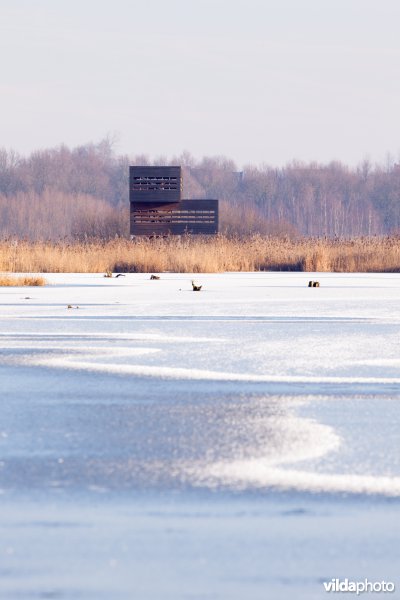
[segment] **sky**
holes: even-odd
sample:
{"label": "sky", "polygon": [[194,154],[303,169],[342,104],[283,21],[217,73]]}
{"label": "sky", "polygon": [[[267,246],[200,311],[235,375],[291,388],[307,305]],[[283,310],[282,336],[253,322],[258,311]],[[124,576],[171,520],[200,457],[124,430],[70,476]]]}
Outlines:
{"label": "sky", "polygon": [[187,150],[195,157],[224,155],[234,160],[240,169],[248,164],[281,166],[293,160],[327,163],[335,159],[354,166],[366,158],[376,163],[400,157],[400,1],[394,0],[26,0],[0,0],[0,147],[11,148],[22,154],[63,144],[73,147],[111,136],[116,153],[131,155],[146,154],[153,160],[159,156],[174,157]]}

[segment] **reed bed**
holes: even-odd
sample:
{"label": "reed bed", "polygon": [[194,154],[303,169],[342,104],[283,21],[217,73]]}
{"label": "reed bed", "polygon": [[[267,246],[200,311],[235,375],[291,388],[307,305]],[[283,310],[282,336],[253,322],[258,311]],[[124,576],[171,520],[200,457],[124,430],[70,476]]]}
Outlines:
{"label": "reed bed", "polygon": [[19,276],[19,277],[6,274],[0,274],[0,287],[8,287],[31,286],[43,286],[47,284],[47,281],[43,277],[37,276]]}
{"label": "reed bed", "polygon": [[296,239],[267,237],[256,235],[243,238],[235,238],[219,235],[207,237],[191,236],[177,238],[128,240],[119,238],[109,241],[94,239],[81,242],[33,242],[10,240],[0,241],[0,271],[24,273],[69,272],[189,272],[257,271],[262,270],[320,272],[400,272],[400,237],[384,237],[345,239],[316,239],[306,238]]}

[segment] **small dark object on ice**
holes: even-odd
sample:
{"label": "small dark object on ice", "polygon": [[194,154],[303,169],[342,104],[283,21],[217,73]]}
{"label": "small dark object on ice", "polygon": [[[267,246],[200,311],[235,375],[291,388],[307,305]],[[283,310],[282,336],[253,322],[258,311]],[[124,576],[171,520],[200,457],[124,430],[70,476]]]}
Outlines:
{"label": "small dark object on ice", "polygon": [[320,283],[317,281],[309,281],[308,286],[309,287],[320,287]]}
{"label": "small dark object on ice", "polygon": [[125,275],[125,274],[118,273],[116,276],[116,278],[123,276],[122,277],[126,276]]}
{"label": "small dark object on ice", "polygon": [[72,309],[74,308],[79,309],[79,306],[78,305],[74,307],[74,306],[69,304],[67,307],[67,309]]}
{"label": "small dark object on ice", "polygon": [[193,291],[201,291],[202,287],[202,285],[199,285],[192,280],[192,285]]}
{"label": "small dark object on ice", "polygon": [[150,278],[150,280],[159,280],[160,278],[161,277],[153,274],[152,274]]}

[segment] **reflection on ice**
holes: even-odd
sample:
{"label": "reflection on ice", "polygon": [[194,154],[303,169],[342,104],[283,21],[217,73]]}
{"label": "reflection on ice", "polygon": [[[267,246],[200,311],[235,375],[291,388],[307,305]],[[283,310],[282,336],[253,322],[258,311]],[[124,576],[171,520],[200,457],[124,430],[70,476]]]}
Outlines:
{"label": "reflection on ice", "polygon": [[260,448],[257,455],[252,458],[216,461],[206,466],[191,470],[192,477],[203,485],[218,487],[222,485],[242,490],[250,488],[267,489],[295,490],[303,492],[324,493],[371,494],[392,497],[400,497],[400,476],[387,476],[368,474],[344,473],[327,473],[304,469],[301,463],[318,459],[333,451],[339,451],[341,442],[339,435],[332,427],[307,419],[294,416],[290,414],[271,419],[269,426],[280,438],[280,445],[274,447],[275,453],[271,455],[270,445],[265,446],[265,452]]}
{"label": "reflection on ice", "polygon": [[268,489],[294,490],[304,492],[379,495],[390,497],[400,497],[400,477],[370,476],[366,475],[330,474],[316,473],[311,471],[293,470],[271,466],[268,462],[261,459],[251,461],[235,461],[231,463],[217,463],[210,468],[209,474],[215,481],[222,482],[237,489],[259,488]]}

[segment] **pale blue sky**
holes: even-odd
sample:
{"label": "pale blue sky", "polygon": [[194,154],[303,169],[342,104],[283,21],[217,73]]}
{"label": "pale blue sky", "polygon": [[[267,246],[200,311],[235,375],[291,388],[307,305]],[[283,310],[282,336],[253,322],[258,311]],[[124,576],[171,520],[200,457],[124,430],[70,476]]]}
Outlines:
{"label": "pale blue sky", "polygon": [[116,151],[123,153],[173,156],[187,149],[196,157],[224,154],[234,159],[240,167],[247,163],[281,165],[293,159],[323,162],[337,159],[354,165],[366,157],[382,163],[388,151],[398,158],[400,150],[400,0],[133,0],[0,0],[0,145],[23,153],[64,143],[73,146],[99,140],[107,134],[117,134]]}

